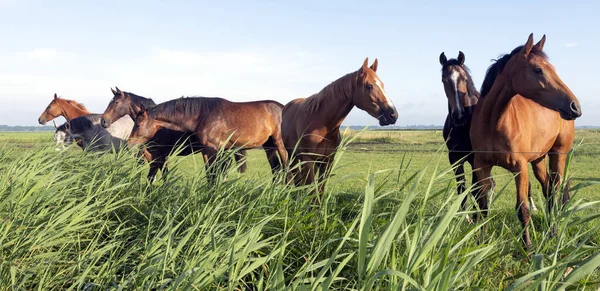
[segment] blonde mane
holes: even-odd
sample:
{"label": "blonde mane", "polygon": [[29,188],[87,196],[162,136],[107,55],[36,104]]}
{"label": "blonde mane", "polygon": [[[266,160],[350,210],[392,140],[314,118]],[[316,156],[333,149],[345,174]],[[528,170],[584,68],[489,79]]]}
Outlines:
{"label": "blonde mane", "polygon": [[358,77],[358,71],[349,73],[326,86],[319,92],[305,99],[300,105],[301,109],[310,113],[314,112],[333,101],[340,100],[346,100],[351,97],[351,95]]}

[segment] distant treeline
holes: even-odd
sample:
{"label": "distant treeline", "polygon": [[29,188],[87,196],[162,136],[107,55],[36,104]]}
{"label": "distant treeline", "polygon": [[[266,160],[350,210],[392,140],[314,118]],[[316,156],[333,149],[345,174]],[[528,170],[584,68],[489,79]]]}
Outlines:
{"label": "distant treeline", "polygon": [[55,131],[55,127],[53,125],[47,126],[16,126],[0,125],[0,132],[44,132],[51,131],[51,132]]}

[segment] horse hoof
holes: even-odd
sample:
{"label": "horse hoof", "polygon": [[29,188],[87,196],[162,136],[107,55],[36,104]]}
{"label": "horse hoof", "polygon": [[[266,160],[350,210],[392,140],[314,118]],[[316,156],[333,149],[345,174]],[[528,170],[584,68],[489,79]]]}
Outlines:
{"label": "horse hoof", "polygon": [[473,219],[467,214],[465,217],[465,219],[469,225],[474,225],[475,223]]}

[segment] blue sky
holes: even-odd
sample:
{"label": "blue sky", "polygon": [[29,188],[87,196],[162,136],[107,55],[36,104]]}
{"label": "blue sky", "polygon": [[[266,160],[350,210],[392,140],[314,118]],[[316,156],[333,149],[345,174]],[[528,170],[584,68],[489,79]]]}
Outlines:
{"label": "blue sky", "polygon": [[[536,41],[544,34],[548,35],[545,49],[560,76],[582,102],[583,116],[576,121],[576,125],[600,125],[600,100],[596,96],[600,90],[597,55],[600,50],[599,20],[600,2],[530,1],[380,1],[376,2],[356,1],[48,1],[0,0],[0,31],[3,38],[0,53],[0,124],[33,126],[55,92],[64,97],[82,102],[93,112],[103,112],[111,97],[110,87],[115,86],[161,102],[185,95],[219,96],[236,101],[271,99],[284,103],[296,98],[309,96],[344,74],[358,69],[365,57],[380,59],[378,74],[400,114],[397,125],[424,124],[442,124],[448,110],[440,77],[439,55],[443,50],[448,57],[455,57],[461,49],[478,88],[491,59],[525,42],[532,31]],[[344,125],[376,125],[376,120],[355,107]]]}

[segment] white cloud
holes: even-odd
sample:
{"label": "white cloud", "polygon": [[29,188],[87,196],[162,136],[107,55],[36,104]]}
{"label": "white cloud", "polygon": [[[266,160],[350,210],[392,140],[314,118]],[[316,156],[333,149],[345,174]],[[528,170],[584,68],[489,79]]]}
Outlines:
{"label": "white cloud", "polygon": [[575,47],[579,46],[579,43],[575,42],[568,42],[563,45],[569,48]]}
{"label": "white cloud", "polygon": [[[187,51],[163,49],[154,49],[137,58],[125,59],[100,59],[90,56],[47,49],[37,49],[29,52],[10,55],[0,55],[1,62],[5,65],[0,71],[0,107],[20,113],[0,115],[0,124],[17,124],[28,125],[35,124],[38,116],[48,103],[55,92],[64,97],[84,103],[93,112],[102,112],[111,98],[109,88],[115,86],[153,99],[157,102],[163,102],[184,95],[220,96],[235,101],[244,101],[270,99],[285,103],[292,99],[311,95],[354,68],[337,68],[323,64],[323,58],[311,53],[272,50],[268,49],[263,51],[215,52]],[[60,60],[60,66],[39,66],[40,62],[52,64]]]}
{"label": "white cloud", "polygon": [[37,60],[44,60],[53,59],[57,57],[57,52],[55,49],[45,48],[37,48],[32,51],[24,53],[28,59]]}
{"label": "white cloud", "polygon": [[260,64],[265,62],[262,56],[256,53],[244,52],[229,52],[225,53],[205,52],[193,52],[179,51],[164,49],[159,49],[157,53],[150,57],[158,63],[171,65],[188,66],[210,66],[208,67],[237,65],[240,66],[251,66]]}

